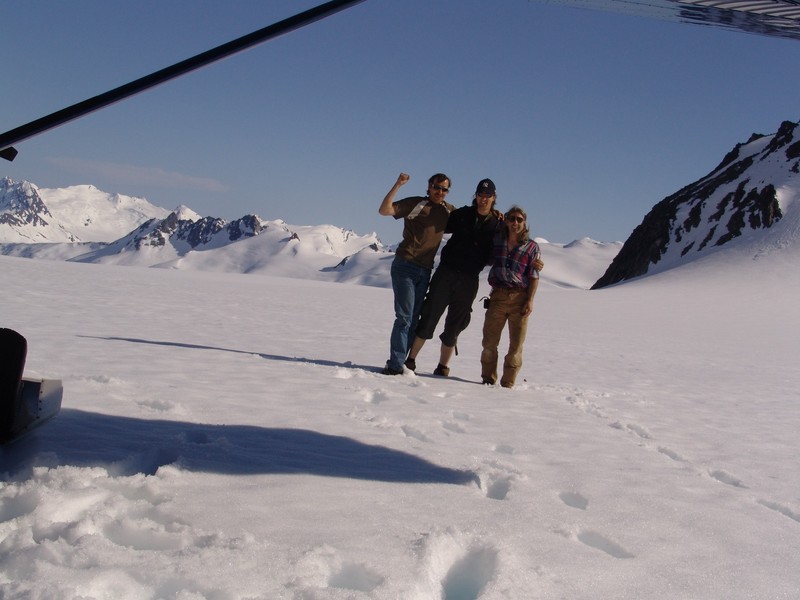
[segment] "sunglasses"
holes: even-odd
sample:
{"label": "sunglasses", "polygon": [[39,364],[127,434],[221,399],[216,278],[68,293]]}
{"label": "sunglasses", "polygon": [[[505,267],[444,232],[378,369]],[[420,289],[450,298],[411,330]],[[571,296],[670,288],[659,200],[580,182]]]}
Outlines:
{"label": "sunglasses", "polygon": [[439,185],[432,185],[432,189],[443,192],[443,193],[447,193],[449,192],[449,188]]}
{"label": "sunglasses", "polygon": [[507,217],[507,220],[512,223],[523,223],[525,222],[525,218],[520,216],[510,216],[512,217]]}

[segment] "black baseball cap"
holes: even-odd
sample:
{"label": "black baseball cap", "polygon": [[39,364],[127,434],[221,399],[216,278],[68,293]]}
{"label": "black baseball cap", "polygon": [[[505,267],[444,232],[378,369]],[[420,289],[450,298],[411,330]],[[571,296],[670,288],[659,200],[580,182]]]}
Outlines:
{"label": "black baseball cap", "polygon": [[481,180],[478,184],[476,190],[476,194],[485,194],[494,195],[496,192],[496,188],[494,182],[490,179],[486,178]]}

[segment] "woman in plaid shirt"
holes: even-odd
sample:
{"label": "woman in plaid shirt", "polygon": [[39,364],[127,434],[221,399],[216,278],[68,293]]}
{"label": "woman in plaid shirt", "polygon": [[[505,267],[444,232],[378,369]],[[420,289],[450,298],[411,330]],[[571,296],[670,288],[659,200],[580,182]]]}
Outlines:
{"label": "woman in plaid shirt", "polygon": [[484,384],[493,385],[497,382],[498,358],[498,347],[503,329],[508,322],[509,348],[504,360],[503,373],[500,382],[502,387],[512,388],[522,365],[523,347],[527,332],[528,318],[533,310],[533,303],[539,280],[539,274],[534,265],[540,256],[539,244],[530,239],[526,212],[521,208],[514,205],[505,215],[505,226],[500,229],[494,240],[493,257],[489,280],[492,290],[484,322],[481,360],[482,370],[481,376]]}

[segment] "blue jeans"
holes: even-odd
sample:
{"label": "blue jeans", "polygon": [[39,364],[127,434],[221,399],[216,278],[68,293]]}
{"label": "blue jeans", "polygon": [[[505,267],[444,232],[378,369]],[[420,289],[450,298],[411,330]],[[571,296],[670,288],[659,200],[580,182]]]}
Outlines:
{"label": "blue jeans", "polygon": [[391,267],[391,275],[394,297],[395,319],[390,339],[390,357],[386,365],[395,370],[402,370],[410,347],[415,335],[416,325],[431,275],[431,270],[400,258],[396,256]]}

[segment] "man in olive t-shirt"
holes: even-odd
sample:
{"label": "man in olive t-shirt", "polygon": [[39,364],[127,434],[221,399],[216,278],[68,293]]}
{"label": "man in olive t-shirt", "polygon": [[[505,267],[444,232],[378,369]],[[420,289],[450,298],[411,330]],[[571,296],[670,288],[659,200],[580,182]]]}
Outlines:
{"label": "man in olive t-shirt", "polygon": [[389,375],[403,374],[403,364],[415,335],[415,326],[430,279],[435,257],[445,231],[450,212],[455,208],[444,200],[450,188],[450,178],[441,173],[435,174],[428,181],[427,197],[410,197],[394,202],[398,189],[410,180],[409,174],[401,173],[393,186],[384,198],[379,208],[380,215],[404,219],[403,239],[398,248],[391,269],[391,274],[394,297],[395,319],[390,339],[390,356],[382,373]]}

